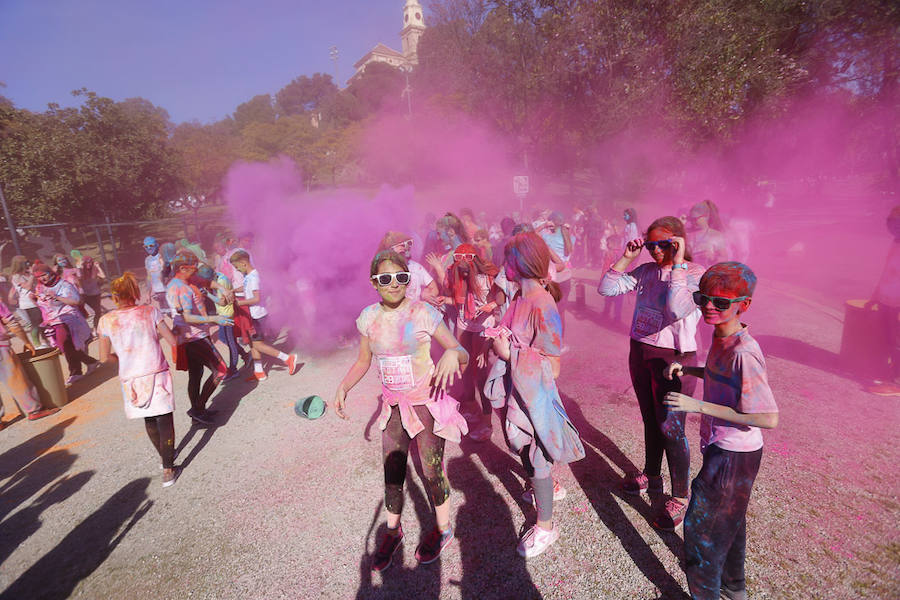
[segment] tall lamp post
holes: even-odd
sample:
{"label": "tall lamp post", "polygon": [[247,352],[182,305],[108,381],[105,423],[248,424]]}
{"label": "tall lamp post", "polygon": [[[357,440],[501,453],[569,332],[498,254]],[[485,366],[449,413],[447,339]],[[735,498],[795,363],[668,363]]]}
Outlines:
{"label": "tall lamp post", "polygon": [[412,90],[410,86],[409,79],[409,72],[411,71],[411,67],[402,67],[403,72],[404,70],[406,84],[402,94],[406,95],[408,107],[408,117],[411,118],[412,116],[411,99],[411,94]]}
{"label": "tall lamp post", "polygon": [[337,46],[332,45],[329,50],[330,57],[333,62],[334,76],[335,80],[334,81],[336,86],[340,87],[338,80],[338,62],[339,52]]}

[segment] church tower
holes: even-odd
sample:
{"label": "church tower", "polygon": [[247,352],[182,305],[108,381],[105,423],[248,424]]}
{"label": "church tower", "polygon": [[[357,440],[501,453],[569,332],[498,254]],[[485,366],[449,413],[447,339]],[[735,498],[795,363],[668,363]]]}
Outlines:
{"label": "church tower", "polygon": [[418,0],[406,0],[406,4],[404,8],[404,21],[403,28],[400,34],[402,41],[402,54],[411,65],[418,64],[417,53],[417,48],[418,42],[425,30],[425,26],[422,7]]}

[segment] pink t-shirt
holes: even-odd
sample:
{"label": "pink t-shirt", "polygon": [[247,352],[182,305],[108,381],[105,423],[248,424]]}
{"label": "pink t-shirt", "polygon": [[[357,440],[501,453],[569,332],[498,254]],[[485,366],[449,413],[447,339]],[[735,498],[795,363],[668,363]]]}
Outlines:
{"label": "pink t-shirt", "polygon": [[521,342],[537,350],[546,357],[557,357],[561,355],[562,337],[562,324],[558,308],[550,293],[545,290],[541,289],[525,295],[518,296],[510,305],[500,324],[510,329]]}
{"label": "pink t-shirt", "polygon": [[209,336],[209,326],[205,324],[197,324],[187,323],[182,316],[183,311],[189,312],[196,316],[205,314],[201,309],[202,300],[195,292],[193,287],[182,280],[174,277],[167,286],[167,301],[175,312],[173,319],[173,327],[180,344],[204,338]]}
{"label": "pink t-shirt", "polygon": [[114,310],[103,315],[98,323],[98,334],[109,338],[113,349],[119,360],[119,376],[123,381],[168,370],[169,366],[164,356],[159,340],[157,325],[163,319],[161,313],[156,307],[149,305],[139,305],[129,308]]}
{"label": "pink t-shirt", "polygon": [[370,348],[378,364],[380,377],[384,387],[389,389],[395,397],[405,397],[413,404],[422,404],[427,400],[430,389],[430,377],[434,366],[430,354],[432,336],[442,320],[441,314],[429,303],[407,300],[405,304],[396,310],[387,310],[379,303],[366,307],[356,321],[358,332],[368,337]]}
{"label": "pink t-shirt", "polygon": [[[740,413],[777,413],[778,409],[767,380],[765,360],[759,345],[745,327],[727,338],[714,337],[706,362],[704,378],[704,401],[730,407]],[[763,447],[761,428],[734,423],[706,415],[701,418],[701,452],[708,446],[714,444],[725,450],[740,452],[751,452]]]}

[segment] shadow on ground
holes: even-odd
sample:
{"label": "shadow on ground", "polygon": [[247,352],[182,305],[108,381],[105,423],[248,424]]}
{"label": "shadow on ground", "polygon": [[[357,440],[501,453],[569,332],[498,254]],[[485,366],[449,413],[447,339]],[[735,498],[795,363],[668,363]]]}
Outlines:
{"label": "shadow on ground", "polygon": [[[688,597],[677,580],[668,571],[624,512],[619,502],[624,501],[647,520],[663,498],[654,498],[651,505],[644,501],[643,496],[631,496],[620,492],[621,476],[613,466],[626,473],[637,472],[638,468],[619,449],[609,438],[589,422],[575,401],[561,392],[562,401],[571,420],[579,431],[586,453],[585,459],[569,464],[572,473],[598,516],[607,528],[619,541],[626,552],[648,581],[660,591],[662,599],[679,599]],[[657,531],[657,534],[675,556],[682,557],[682,540],[676,533]]]}
{"label": "shadow on ground", "polygon": [[[149,511],[154,502],[147,500],[147,488],[150,482],[150,478],[143,478],[131,482],[114,494],[99,508],[81,522],[52,549],[27,570],[0,595],[0,599],[61,599],[69,597],[80,582],[87,577],[101,565],[135,524]],[[87,479],[79,474],[71,479],[63,480],[57,492],[63,487],[80,487]]]}

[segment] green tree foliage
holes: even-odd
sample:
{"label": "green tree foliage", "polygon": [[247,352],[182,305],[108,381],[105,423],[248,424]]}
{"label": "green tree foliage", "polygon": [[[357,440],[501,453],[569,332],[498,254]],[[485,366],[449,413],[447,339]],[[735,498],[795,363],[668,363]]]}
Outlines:
{"label": "green tree foliage", "polygon": [[294,79],[276,94],[275,99],[277,109],[279,116],[289,116],[320,109],[322,105],[338,93],[338,89],[332,80],[331,74],[315,73],[310,77],[303,75]]}
{"label": "green tree foliage", "polygon": [[277,116],[270,94],[259,94],[248,101],[239,105],[236,109],[233,117],[236,127],[240,130],[252,123],[273,123]]}
{"label": "green tree foliage", "polygon": [[24,223],[55,221],[98,221],[108,216],[113,220],[143,217],[161,214],[167,202],[181,193],[178,156],[168,143],[172,126],[165,111],[142,99],[131,99],[118,103],[85,90],[79,90],[73,94],[82,99],[81,107],[64,109],[52,104],[45,113],[33,113],[7,106],[0,110],[0,177],[13,214],[18,221]]}

